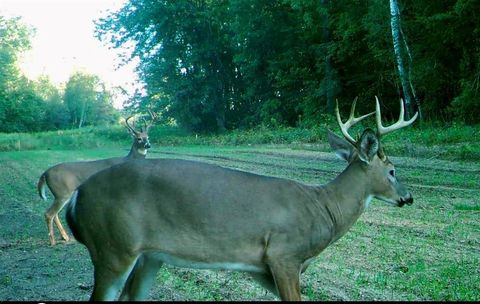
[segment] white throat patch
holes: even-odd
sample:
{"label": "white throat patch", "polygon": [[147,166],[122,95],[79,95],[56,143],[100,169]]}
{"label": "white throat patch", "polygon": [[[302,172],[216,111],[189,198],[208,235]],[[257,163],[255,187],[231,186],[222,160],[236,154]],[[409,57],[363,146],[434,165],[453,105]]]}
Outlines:
{"label": "white throat patch", "polygon": [[367,209],[369,207],[370,203],[373,198],[373,195],[369,195],[365,200],[364,205],[365,205],[365,209]]}

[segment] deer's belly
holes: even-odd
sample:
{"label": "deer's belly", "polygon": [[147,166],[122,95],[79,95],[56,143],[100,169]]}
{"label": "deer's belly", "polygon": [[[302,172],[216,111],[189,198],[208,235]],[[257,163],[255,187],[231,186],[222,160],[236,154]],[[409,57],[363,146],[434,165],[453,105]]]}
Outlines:
{"label": "deer's belly", "polygon": [[256,272],[264,272],[264,268],[259,267],[255,265],[251,265],[243,263],[231,262],[215,262],[217,261],[209,262],[202,262],[189,260],[164,253],[154,253],[153,256],[157,259],[163,262],[174,266],[186,268],[203,269],[231,270],[235,271]]}

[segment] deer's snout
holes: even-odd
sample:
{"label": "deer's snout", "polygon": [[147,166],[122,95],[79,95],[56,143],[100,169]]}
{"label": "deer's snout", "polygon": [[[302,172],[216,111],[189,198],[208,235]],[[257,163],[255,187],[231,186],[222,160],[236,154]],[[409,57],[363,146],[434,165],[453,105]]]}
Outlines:
{"label": "deer's snout", "polygon": [[408,193],[406,196],[401,198],[398,204],[399,207],[403,207],[405,204],[410,205],[412,205],[414,200],[412,195],[410,194],[412,193]]}

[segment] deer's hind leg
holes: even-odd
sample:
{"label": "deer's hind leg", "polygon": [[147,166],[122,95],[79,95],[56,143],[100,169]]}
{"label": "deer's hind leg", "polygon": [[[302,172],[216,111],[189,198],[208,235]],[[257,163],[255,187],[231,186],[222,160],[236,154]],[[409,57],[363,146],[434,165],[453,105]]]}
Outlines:
{"label": "deer's hind leg", "polygon": [[138,258],[133,269],[130,274],[120,297],[120,300],[146,300],[149,291],[155,280],[157,272],[161,267],[163,263],[162,261],[154,257],[154,255],[147,253],[145,253]]}
{"label": "deer's hind leg", "polygon": [[58,214],[63,207],[68,201],[68,198],[55,198],[54,203],[50,207],[45,213],[45,219],[47,224],[50,243],[53,247],[56,243],[54,230],[53,225],[54,221],[59,230],[62,237],[65,241],[69,241],[69,237],[67,233],[62,225],[60,220]]}
{"label": "deer's hind leg", "polygon": [[62,237],[67,243],[70,239],[67,233],[63,227],[57,213],[57,215],[54,217],[54,221],[56,225],[59,230]]}
{"label": "deer's hind leg", "polygon": [[94,266],[94,288],[90,300],[99,301],[111,301],[115,300],[119,292],[125,285],[135,265],[137,259],[136,257],[124,256],[120,257],[112,256],[107,253],[101,254],[102,259],[92,259]]}

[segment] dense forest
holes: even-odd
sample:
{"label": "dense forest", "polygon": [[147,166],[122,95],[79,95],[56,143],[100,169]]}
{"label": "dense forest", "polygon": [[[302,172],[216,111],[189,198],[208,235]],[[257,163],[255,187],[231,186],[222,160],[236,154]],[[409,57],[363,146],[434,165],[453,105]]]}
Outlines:
{"label": "dense forest", "polygon": [[[345,109],[357,95],[364,108],[358,111],[372,110],[375,95],[379,96],[388,119],[398,116],[398,98],[411,99],[410,114],[421,107],[423,120],[458,121],[476,124],[480,118],[479,96],[480,58],[480,1],[456,0],[430,1],[392,1],[381,0],[359,1],[261,0],[173,1],[131,0],[120,10],[97,22],[98,37],[118,47],[133,42],[135,46],[132,57],[137,56],[142,60],[138,71],[149,93],[141,101],[141,105],[149,104],[163,113],[164,117],[173,118],[182,125],[197,131],[206,130],[212,131],[254,126],[258,124],[277,125],[315,124],[333,110],[336,98]],[[397,55],[401,57],[407,85],[403,85],[399,76]],[[399,33],[396,42],[393,36],[395,22]],[[394,50],[395,43],[400,52]]]}
{"label": "dense forest", "polygon": [[[423,121],[475,124],[480,123],[480,0],[413,1],[409,0],[336,0],[180,0],[176,1],[154,0],[130,0],[121,8],[96,21],[96,37],[112,47],[131,47],[131,56],[123,58],[126,62],[136,57],[141,60],[137,71],[145,86],[145,93],[132,96],[126,108],[133,111],[143,111],[148,108],[160,113],[165,122],[174,122],[194,132],[213,132],[264,125],[269,126],[314,126],[333,113],[336,99],[345,113],[355,96],[359,97],[358,112],[373,111],[374,96],[378,96],[382,104],[382,112],[387,120],[397,118],[399,98],[405,100],[408,115],[420,110]],[[16,20],[0,19],[0,131],[32,130],[77,126],[107,121],[112,112],[109,93],[98,89],[101,85],[100,79],[90,79],[90,89],[97,93],[77,99],[72,91],[86,85],[76,86],[70,83],[88,75],[73,76],[64,88],[56,89],[48,84],[48,79],[33,82],[23,79],[15,67],[15,55],[29,47],[30,32]]]}

